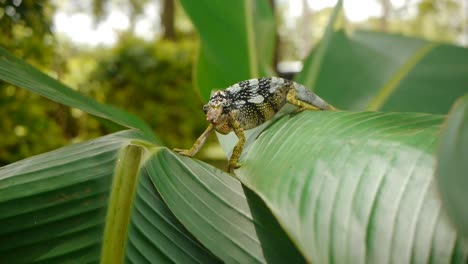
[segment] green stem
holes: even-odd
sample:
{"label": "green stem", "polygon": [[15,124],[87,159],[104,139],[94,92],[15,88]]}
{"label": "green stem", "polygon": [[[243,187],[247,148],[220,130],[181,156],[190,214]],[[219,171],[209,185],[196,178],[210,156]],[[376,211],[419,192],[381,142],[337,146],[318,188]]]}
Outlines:
{"label": "green stem", "polygon": [[131,212],[136,186],[138,180],[139,170],[143,152],[141,147],[133,145],[128,145],[121,150],[118,159],[113,181],[106,218],[106,222],[103,240],[103,244],[101,254],[101,263],[124,263],[125,249]]}

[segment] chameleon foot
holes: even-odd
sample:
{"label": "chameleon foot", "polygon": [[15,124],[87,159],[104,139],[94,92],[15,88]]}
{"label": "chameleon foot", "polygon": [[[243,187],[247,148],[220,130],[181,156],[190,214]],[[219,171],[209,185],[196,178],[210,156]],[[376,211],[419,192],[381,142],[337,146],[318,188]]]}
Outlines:
{"label": "chameleon foot", "polygon": [[290,114],[294,115],[293,116],[302,112],[307,109],[304,107],[300,107],[298,108]]}
{"label": "chameleon foot", "polygon": [[227,168],[227,172],[233,172],[233,170],[238,168],[242,165],[235,161],[229,161],[228,167]]}
{"label": "chameleon foot", "polygon": [[175,148],[172,150],[184,156],[193,157],[194,155],[195,154],[191,152],[194,152],[189,149],[181,149]]}

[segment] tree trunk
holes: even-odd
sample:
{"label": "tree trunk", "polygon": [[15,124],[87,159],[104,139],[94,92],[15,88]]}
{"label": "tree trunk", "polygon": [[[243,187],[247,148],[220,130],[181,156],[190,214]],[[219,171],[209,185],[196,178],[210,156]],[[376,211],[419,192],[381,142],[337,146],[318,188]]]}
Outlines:
{"label": "tree trunk", "polygon": [[175,32],[175,5],[174,0],[164,0],[163,3],[162,13],[161,16],[163,32],[163,39],[171,40],[175,40],[176,39]]}
{"label": "tree trunk", "polygon": [[301,19],[300,20],[299,29],[298,29],[301,33],[302,38],[301,41],[302,41],[301,46],[300,44],[301,50],[299,51],[299,55],[303,60],[309,54],[312,48],[313,38],[312,23],[313,13],[311,8],[310,8],[307,0],[302,0],[302,6],[303,10]]}
{"label": "tree trunk", "polygon": [[390,5],[391,5],[389,0],[382,0],[382,8],[383,12],[382,16],[380,20],[380,31],[385,32],[387,31],[388,25],[388,18],[390,11]]}
{"label": "tree trunk", "polygon": [[462,19],[462,31],[463,29],[462,43],[463,45],[468,46],[468,0],[465,0],[464,5],[464,12],[463,10],[464,15],[464,19]]}
{"label": "tree trunk", "polygon": [[[276,73],[278,73],[278,71],[279,55],[280,49],[279,51],[280,44],[280,40],[279,35],[277,30],[277,26],[276,24],[275,33],[275,42],[274,46],[273,63],[273,68]],[[276,7],[275,0],[269,0],[273,15],[274,16],[276,17]]]}

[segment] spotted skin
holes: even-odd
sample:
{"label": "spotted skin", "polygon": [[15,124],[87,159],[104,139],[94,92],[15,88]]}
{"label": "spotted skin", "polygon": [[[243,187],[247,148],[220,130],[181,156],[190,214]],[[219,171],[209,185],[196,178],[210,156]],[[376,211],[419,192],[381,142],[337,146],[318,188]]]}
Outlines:
{"label": "spotted skin", "polygon": [[245,137],[244,130],[252,129],[271,119],[287,102],[298,107],[297,112],[305,110],[337,110],[322,99],[302,85],[289,80],[276,77],[265,77],[242,81],[231,86],[221,91],[217,91],[213,93],[209,101],[203,108],[204,111],[210,124],[203,134],[201,135],[190,149],[174,149],[175,151],[187,156],[193,157],[200,150],[209,134],[214,130],[222,134],[227,134],[233,130],[239,140],[235,146],[228,165],[228,171],[239,167],[238,159],[242,152],[245,141]]}

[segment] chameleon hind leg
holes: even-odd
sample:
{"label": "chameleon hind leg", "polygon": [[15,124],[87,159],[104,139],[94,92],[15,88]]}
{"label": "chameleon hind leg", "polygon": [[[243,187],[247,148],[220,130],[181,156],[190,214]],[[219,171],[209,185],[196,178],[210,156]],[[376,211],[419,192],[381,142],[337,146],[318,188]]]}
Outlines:
{"label": "chameleon hind leg", "polygon": [[214,127],[211,123],[207,128],[198,139],[197,139],[193,145],[190,149],[176,149],[178,148],[173,149],[174,151],[179,153],[182,155],[192,157],[198,153],[198,152],[204,144],[207,138],[212,131],[213,131]]}
{"label": "chameleon hind leg", "polygon": [[313,105],[303,101],[297,99],[297,94],[296,90],[292,89],[287,93],[286,100],[287,102],[298,107],[296,111],[294,112],[295,114],[301,112],[305,110],[310,110],[315,111],[320,110],[319,108]]}
{"label": "chameleon hind leg", "polygon": [[233,149],[231,157],[228,163],[228,166],[227,171],[230,172],[234,169],[241,167],[238,161],[244,147],[245,143],[246,140],[244,131],[241,126],[239,122],[236,118],[231,118],[230,123],[231,126],[235,133],[238,138],[238,141]]}

